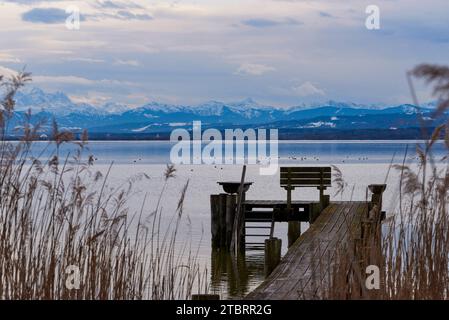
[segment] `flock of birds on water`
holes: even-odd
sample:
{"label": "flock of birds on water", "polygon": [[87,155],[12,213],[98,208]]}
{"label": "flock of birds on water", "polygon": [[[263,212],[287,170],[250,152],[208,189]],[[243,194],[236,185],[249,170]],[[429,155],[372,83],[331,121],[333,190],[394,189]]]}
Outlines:
{"label": "flock of birds on water", "polygon": [[[303,156],[299,157],[295,156],[288,156],[287,159],[294,161],[320,161],[320,158],[316,156],[308,157]],[[365,156],[356,158],[351,158],[349,155],[340,161],[343,163],[353,160],[362,161],[368,161],[369,157]],[[410,156],[408,161],[419,160],[419,157],[415,156]],[[143,160],[140,158],[136,160],[133,160],[133,164]],[[261,164],[261,160],[256,160],[256,164]],[[271,159],[271,157],[268,157],[269,162]],[[215,169],[219,168],[216,166],[214,166]],[[280,155],[277,159],[281,159]],[[221,171],[224,168],[220,167]],[[99,158],[95,158],[96,161]],[[229,159],[232,160],[232,158]],[[215,157],[214,160],[216,159]]]}
{"label": "flock of birds on water", "polygon": [[[295,156],[288,156],[287,159],[295,161],[320,161],[320,158],[316,156],[309,157],[303,156],[299,157]],[[366,161],[370,159],[367,157],[358,157],[357,160],[360,161]],[[346,156],[346,158],[341,160],[342,163],[345,163],[347,161],[351,160],[350,156]],[[133,164],[143,160],[140,158],[138,159],[133,160]],[[261,164],[261,161],[257,159],[255,164]],[[270,161],[272,157],[268,157],[268,161]],[[281,159],[280,155],[277,159]],[[221,171],[224,168],[220,167]],[[214,166],[214,168],[219,168],[216,166]],[[95,160],[99,160],[96,157]],[[228,159],[232,160],[232,157]],[[216,159],[214,156],[214,160]],[[190,170],[193,171],[193,170],[194,169]]]}

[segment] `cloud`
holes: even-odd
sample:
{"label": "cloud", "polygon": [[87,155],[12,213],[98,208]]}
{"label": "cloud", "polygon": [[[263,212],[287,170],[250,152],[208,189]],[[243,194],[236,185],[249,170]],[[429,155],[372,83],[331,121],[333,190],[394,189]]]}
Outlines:
{"label": "cloud", "polygon": [[147,14],[144,7],[131,1],[121,1],[101,0],[97,0],[92,6],[97,9],[96,14],[91,14],[90,16],[93,20],[108,19],[131,20],[137,20],[146,21],[154,19],[151,15]]}
{"label": "cloud", "polygon": [[[309,99],[315,101],[321,98],[371,103],[380,100],[387,102],[401,94],[406,97],[408,91],[403,79],[405,72],[421,61],[433,61],[448,64],[447,50],[449,42],[447,13],[449,6],[448,0],[436,0],[430,8],[417,0],[384,1],[384,11],[389,13],[382,20],[382,29],[377,32],[369,32],[364,25],[366,15],[360,1],[337,2],[330,0],[298,0],[294,3],[267,0],[257,7],[252,0],[230,1],[209,1],[187,0],[183,1],[111,0],[68,1],[8,0],[7,5],[0,5],[0,19],[7,27],[0,36],[2,45],[0,52],[12,55],[0,55],[0,65],[19,70],[21,64],[27,64],[33,73],[40,76],[72,75],[78,78],[37,78],[52,80],[51,84],[42,86],[54,90],[63,90],[81,97],[87,92],[100,92],[114,100],[127,98],[130,94],[148,94],[149,91],[165,96],[176,97],[181,104],[216,99],[229,101],[249,96],[264,102],[285,105],[296,104],[300,96],[311,95]],[[85,19],[89,21],[80,32],[67,32],[50,24],[37,24],[21,21],[21,15],[34,9],[60,8],[59,14],[71,3],[79,5]],[[100,79],[115,79],[135,83],[129,88],[104,84]],[[138,3],[142,8],[134,7],[131,2]],[[58,19],[64,21],[66,14]],[[47,22],[49,18],[37,19]],[[366,73],[374,76],[366,78]],[[428,12],[423,14],[424,6]]]}
{"label": "cloud", "polygon": [[82,77],[69,75],[70,76],[47,76],[42,75],[38,76],[33,76],[33,81],[37,83],[41,83],[46,84],[51,83],[62,84],[79,85],[83,86],[106,85],[134,85],[133,83],[125,81],[114,80],[104,79],[98,80],[94,80]]}
{"label": "cloud", "polygon": [[60,0],[2,0],[5,2],[9,2],[24,5],[36,4],[44,2],[51,2],[62,1]]}
{"label": "cloud", "polygon": [[153,17],[148,14],[144,13],[140,14],[141,13],[134,13],[130,11],[126,10],[120,10],[114,13],[106,13],[104,12],[96,14],[90,15],[88,16],[94,19],[92,20],[109,19],[127,20],[129,21],[133,20],[146,21],[153,20]]}
{"label": "cloud", "polygon": [[331,14],[329,13],[324,11],[320,11],[319,13],[320,17],[327,18],[336,18]]}
{"label": "cloud", "polygon": [[[66,11],[58,8],[34,8],[22,14],[22,20],[29,22],[36,23],[55,24],[64,23],[69,16]],[[84,20],[84,16],[80,16],[80,20]]]}
{"label": "cloud", "polygon": [[260,64],[245,63],[245,64],[240,65],[240,66],[236,72],[236,74],[244,74],[258,76],[262,75],[268,72],[274,71],[276,69],[275,68],[268,66]]}
{"label": "cloud", "polygon": [[136,67],[140,66],[140,63],[136,60],[123,60],[117,59],[114,64],[117,65],[132,66]]}
{"label": "cloud", "polygon": [[13,63],[19,63],[21,62],[20,59],[9,54],[4,53],[0,53],[0,62]]}
{"label": "cloud", "polygon": [[116,9],[123,8],[123,4],[119,4],[109,0],[104,0],[106,1],[97,1],[97,5],[102,8],[112,8]]}
{"label": "cloud", "polygon": [[97,0],[96,2],[96,6],[100,8],[115,9],[137,8],[141,9],[142,7],[139,5],[135,3],[129,1],[126,3],[108,0]]}
{"label": "cloud", "polygon": [[95,64],[98,63],[104,63],[105,61],[106,60],[90,58],[76,57],[68,57],[70,58],[66,58],[63,60],[74,62],[82,62]]}
{"label": "cloud", "polygon": [[116,17],[123,20],[151,20],[153,19],[150,15],[146,14],[137,14],[129,11],[123,10],[121,10],[116,13]]}
{"label": "cloud", "polygon": [[2,66],[0,66],[0,76],[9,77],[14,76],[12,75],[17,75],[17,72],[9,68]]}
{"label": "cloud", "polygon": [[102,105],[112,100],[112,97],[108,95],[104,95],[103,93],[95,91],[94,92],[90,91],[86,94],[80,95],[69,95],[69,97],[73,102],[78,103],[85,103],[93,105]]}
{"label": "cloud", "polygon": [[302,22],[292,18],[287,18],[283,20],[274,20],[262,18],[254,18],[256,19],[251,19],[243,20],[242,22],[244,25],[253,27],[258,28],[262,28],[279,26],[284,25],[300,25],[304,24]]}
{"label": "cloud", "polygon": [[314,96],[324,96],[325,94],[324,90],[311,83],[310,81],[307,81],[302,84],[298,86],[296,86],[292,88],[293,92],[301,97]]}

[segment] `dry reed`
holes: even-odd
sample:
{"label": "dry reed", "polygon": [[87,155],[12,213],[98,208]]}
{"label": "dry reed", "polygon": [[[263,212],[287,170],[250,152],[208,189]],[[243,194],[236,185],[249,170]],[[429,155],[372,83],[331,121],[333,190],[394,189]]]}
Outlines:
{"label": "dry reed", "polygon": [[[438,139],[444,138],[444,142],[449,152],[449,121],[447,125],[435,128],[429,139],[422,145],[418,145],[416,150],[418,161],[417,166],[406,164],[405,159],[401,165],[391,165],[401,176],[398,190],[399,198],[397,209],[382,225],[382,234],[379,238],[381,246],[372,243],[362,248],[364,260],[354,254],[350,243],[355,241],[355,235],[338,249],[336,260],[329,278],[329,287],[325,297],[331,299],[449,299],[449,212],[448,208],[449,182],[449,170],[448,155],[438,160],[431,152]],[[430,65],[420,65],[413,70],[410,75],[422,78],[435,85],[434,93],[440,100],[434,116],[445,116],[449,106],[449,68]],[[368,290],[365,282],[367,277],[365,267],[371,264],[377,265],[380,269],[380,288]],[[416,96],[413,89],[412,93],[416,103]]]}
{"label": "dry reed", "polygon": [[[39,133],[40,124],[32,125],[28,120],[23,126],[22,139],[17,142],[7,141],[8,125],[14,111],[14,94],[32,77],[29,73],[21,72],[9,79],[0,76],[0,87],[4,90],[0,104],[0,299],[188,299],[191,294],[207,290],[207,273],[200,266],[197,256],[188,243],[180,249],[176,241],[180,224],[183,218],[183,203],[188,184],[184,188],[180,198],[177,211],[168,227],[161,227],[162,213],[160,202],[168,180],[174,178],[175,168],[171,166],[167,167],[159,201],[151,214],[146,213],[147,204],[143,201],[140,212],[130,213],[126,203],[132,191],[132,178],[128,185],[110,188],[107,182],[111,167],[105,176],[98,172],[92,172],[93,157],[89,155],[87,161],[81,160],[87,149],[87,132],[83,133],[79,141],[74,141],[73,133],[59,130],[57,123],[53,122],[52,140],[47,148],[53,148],[52,155],[47,161],[31,157],[31,148]],[[60,148],[63,143],[78,143],[76,154],[61,159]],[[72,272],[74,266],[79,272],[79,279],[74,280]],[[142,174],[141,179],[149,177]]]}

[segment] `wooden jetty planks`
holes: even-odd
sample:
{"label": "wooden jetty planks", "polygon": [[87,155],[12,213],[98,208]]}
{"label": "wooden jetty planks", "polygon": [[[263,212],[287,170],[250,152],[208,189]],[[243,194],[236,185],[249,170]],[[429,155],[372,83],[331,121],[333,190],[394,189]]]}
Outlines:
{"label": "wooden jetty planks", "polygon": [[343,242],[349,240],[352,235],[353,226],[358,224],[353,221],[359,221],[368,213],[368,202],[341,202],[339,203],[331,203],[304,234],[293,244],[278,266],[262,284],[247,296],[247,299],[278,299],[282,300],[295,299],[314,299],[322,297],[322,293],[326,288],[338,245]]}

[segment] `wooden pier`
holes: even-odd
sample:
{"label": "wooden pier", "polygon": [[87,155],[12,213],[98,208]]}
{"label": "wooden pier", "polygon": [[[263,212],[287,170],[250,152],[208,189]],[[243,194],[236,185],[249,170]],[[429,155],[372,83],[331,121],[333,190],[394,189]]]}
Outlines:
{"label": "wooden pier", "polygon": [[290,248],[279,264],[263,283],[255,290],[248,295],[246,299],[254,299],[267,300],[271,299],[278,300],[314,299],[323,298],[323,293],[328,287],[329,276],[335,262],[335,255],[340,244],[351,241],[352,234],[359,234],[358,226],[368,214],[371,202],[342,202],[340,203],[332,203],[324,210],[310,227]]}
{"label": "wooden pier", "polygon": [[[248,190],[250,184],[244,185],[244,169],[241,182],[221,183],[226,191],[226,185],[231,192],[211,196],[212,230],[212,245],[215,250],[244,253],[247,248],[265,250],[265,273],[266,279],[261,285],[248,295],[246,299],[275,300],[302,299],[323,299],[329,286],[332,272],[336,268],[338,250],[345,248],[362,267],[371,263],[372,251],[368,252],[366,248],[370,250],[380,250],[381,222],[384,216],[382,209],[382,195],[387,185],[373,185],[367,186],[372,195],[370,201],[329,202],[329,196],[324,194],[324,190],[331,185],[331,167],[285,167],[281,169],[280,186],[287,190],[287,201],[269,200],[247,200],[244,191]],[[319,201],[293,201],[291,192],[298,187],[316,187],[319,191]],[[288,253],[281,259],[281,239],[273,238],[273,230],[276,222],[288,222]],[[310,222],[310,227],[301,235],[300,222]],[[246,241],[247,236],[266,238],[256,243]],[[247,230],[266,229],[267,233],[249,234]],[[233,245],[232,236],[237,239],[238,247]],[[237,185],[241,185],[236,196]]]}

